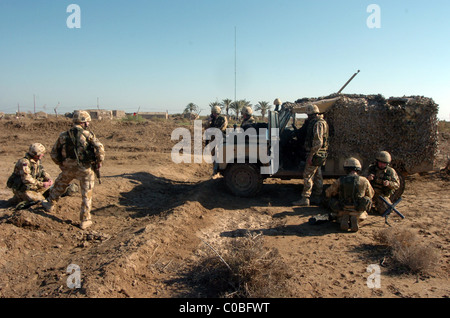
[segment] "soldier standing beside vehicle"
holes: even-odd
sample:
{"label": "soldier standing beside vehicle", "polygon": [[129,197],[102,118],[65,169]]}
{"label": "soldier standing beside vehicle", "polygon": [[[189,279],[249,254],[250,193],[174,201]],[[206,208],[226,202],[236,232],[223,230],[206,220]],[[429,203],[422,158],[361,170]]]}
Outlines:
{"label": "soldier standing beside vehicle", "polygon": [[256,123],[255,117],[254,119],[253,115],[253,111],[251,107],[247,106],[246,106],[242,109],[241,113],[243,117],[243,120],[241,124],[241,128],[245,130],[250,127],[252,127],[250,126]]}
{"label": "soldier standing beside vehicle", "polygon": [[49,194],[48,201],[43,201],[43,206],[48,212],[52,211],[54,205],[65,191],[70,182],[74,179],[78,179],[80,183],[82,199],[80,218],[80,228],[85,229],[92,225],[90,210],[91,210],[93,191],[95,180],[95,170],[100,169],[105,157],[104,147],[91,131],[87,130],[90,124],[91,118],[88,112],[84,111],[75,111],[73,117],[73,127],[65,132],[61,133],[52,149],[51,155],[52,159],[60,167],[61,172]]}
{"label": "soldier standing beside vehicle", "polygon": [[306,133],[305,147],[307,154],[306,163],[303,175],[304,181],[304,186],[301,199],[292,203],[293,205],[302,206],[308,206],[312,203],[316,204],[320,203],[320,199],[323,188],[323,179],[321,167],[325,164],[328,153],[329,128],[327,122],[323,119],[323,115],[320,114],[319,108],[315,105],[309,105],[307,108],[307,113],[309,122]]}
{"label": "soldier standing beside vehicle", "polygon": [[358,231],[360,222],[367,218],[367,211],[369,211],[372,205],[372,199],[374,195],[374,191],[369,181],[364,177],[360,175],[362,166],[357,158],[349,158],[344,163],[344,169],[347,175],[339,178],[325,191],[326,196],[329,200],[329,206],[332,210],[331,219],[336,219],[342,230],[347,231],[350,227],[353,232]]}
{"label": "soldier standing beside vehicle", "polygon": [[42,202],[45,198],[43,194],[53,183],[49,174],[44,169],[41,163],[41,161],[46,151],[45,147],[39,143],[35,143],[30,146],[28,151],[22,159],[18,160],[14,167],[14,171],[8,180],[7,186],[13,190],[14,196],[11,201],[15,203],[26,201],[27,203],[38,202]]}
{"label": "soldier standing beside vehicle", "polygon": [[379,196],[382,196],[387,202],[391,203],[390,197],[400,186],[400,181],[398,176],[396,172],[393,168],[389,166],[391,162],[391,156],[389,152],[385,151],[380,151],[376,156],[376,162],[370,165],[367,169],[363,175],[367,177],[375,191],[374,209],[380,214],[383,214],[388,208],[388,207]]}

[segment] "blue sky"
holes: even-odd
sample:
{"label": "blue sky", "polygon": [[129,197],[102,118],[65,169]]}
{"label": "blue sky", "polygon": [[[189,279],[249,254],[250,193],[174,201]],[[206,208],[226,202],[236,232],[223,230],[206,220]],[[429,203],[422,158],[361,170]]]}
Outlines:
{"label": "blue sky", "polygon": [[[307,1],[295,0],[84,0],[0,0],[0,112],[16,112],[18,103],[22,111],[33,111],[33,95],[36,95],[36,109],[49,112],[60,102],[59,112],[96,107],[98,98],[101,108],[113,109],[179,112],[190,102],[197,104],[205,115],[209,110],[209,102],[235,98],[235,28],[236,32],[236,99],[248,99],[253,104],[278,98],[288,102],[304,97],[324,96],[336,92],[360,68],[360,73],[343,92],[365,94],[379,93],[385,96],[421,95],[433,98],[440,106],[439,119],[450,120],[450,43],[448,39],[450,28],[450,0],[388,0],[348,0],[344,1],[328,0]],[[72,2],[80,6],[81,28],[68,29],[66,22],[71,13],[65,11]],[[366,22],[371,13],[366,10],[371,3],[380,7],[381,28],[369,28]]]}

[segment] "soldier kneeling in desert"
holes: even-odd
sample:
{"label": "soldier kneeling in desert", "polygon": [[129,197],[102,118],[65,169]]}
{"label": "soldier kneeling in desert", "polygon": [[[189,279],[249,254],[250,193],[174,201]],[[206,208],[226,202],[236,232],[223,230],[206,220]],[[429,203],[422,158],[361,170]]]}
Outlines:
{"label": "soldier kneeling in desert", "polygon": [[360,175],[362,167],[359,161],[355,158],[349,158],[344,163],[344,168],[347,174],[336,180],[325,192],[326,196],[329,200],[329,205],[331,209],[331,219],[335,219],[340,225],[341,230],[346,231],[350,228],[351,232],[357,232],[359,228],[359,223],[368,217],[368,212],[371,208],[374,191],[369,181],[364,177]]}

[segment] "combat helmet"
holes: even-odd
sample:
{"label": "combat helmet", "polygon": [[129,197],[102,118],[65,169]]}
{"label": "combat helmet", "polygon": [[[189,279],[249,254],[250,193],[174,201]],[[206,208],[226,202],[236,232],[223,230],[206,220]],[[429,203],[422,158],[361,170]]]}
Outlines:
{"label": "combat helmet", "polygon": [[247,115],[251,116],[253,113],[253,111],[251,107],[247,106],[243,107],[243,108],[241,112],[242,115]]}
{"label": "combat helmet", "polygon": [[380,151],[376,156],[376,160],[381,162],[383,163],[390,164],[391,162],[391,156],[389,152],[385,151]]}
{"label": "combat helmet", "polygon": [[274,100],[274,104],[275,106],[279,106],[283,104],[282,103],[280,99],[278,98]]}
{"label": "combat helmet", "polygon": [[76,123],[90,122],[91,121],[91,117],[89,113],[86,111],[75,111],[73,114],[73,122]]}
{"label": "combat helmet", "polygon": [[46,149],[45,148],[42,144],[38,143],[34,143],[29,147],[28,154],[33,157],[35,156],[39,156],[45,154]]}
{"label": "combat helmet", "polygon": [[362,167],[360,161],[357,159],[353,157],[346,159],[344,163],[344,168],[347,169],[351,169],[359,171],[361,171]]}
{"label": "combat helmet", "polygon": [[308,105],[306,109],[307,116],[308,115],[319,114],[320,112],[320,111],[317,105],[311,104],[313,105]]}
{"label": "combat helmet", "polygon": [[221,112],[221,108],[218,106],[214,106],[213,108],[212,106],[211,113],[214,114],[220,114]]}

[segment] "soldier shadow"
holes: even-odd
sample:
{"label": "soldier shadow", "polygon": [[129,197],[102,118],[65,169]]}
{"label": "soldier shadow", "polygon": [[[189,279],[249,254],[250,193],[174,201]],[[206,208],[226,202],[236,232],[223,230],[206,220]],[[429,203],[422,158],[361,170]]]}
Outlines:
{"label": "soldier shadow", "polygon": [[[238,229],[230,231],[225,231],[219,234],[222,237],[228,237],[233,238],[240,237],[244,237],[250,234],[261,234],[267,236],[290,236],[307,237],[328,235],[334,233],[346,233],[339,230],[339,226],[335,222],[329,221],[312,222],[311,218],[318,215],[325,215],[327,214],[325,209],[317,207],[303,207],[294,209],[294,212],[282,212],[274,215],[273,217],[275,225],[265,228],[255,229]],[[284,219],[287,217],[293,217],[296,216],[301,216],[306,217],[306,222],[304,217],[298,224],[292,224],[286,225],[277,223],[283,223],[275,221],[277,218]]]}
{"label": "soldier shadow", "polygon": [[[254,207],[285,206],[290,206],[291,202],[299,199],[301,189],[298,185],[288,184],[279,185],[273,184],[264,184],[260,193],[254,197],[248,198],[243,198],[237,197],[229,192],[224,183],[223,178],[213,179],[214,178],[196,182],[172,180],[146,172],[138,172],[116,175],[104,176],[103,179],[123,178],[128,179],[137,185],[131,191],[118,193],[120,196],[119,201],[120,205],[124,206],[130,217],[136,218],[169,213],[175,208],[184,204],[189,201],[194,201],[198,202],[207,209],[221,208],[229,210],[236,210]],[[109,205],[92,211],[94,213],[118,213],[115,205]]]}

